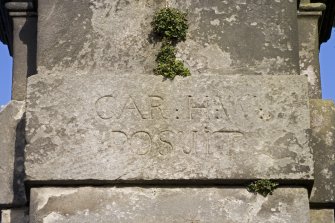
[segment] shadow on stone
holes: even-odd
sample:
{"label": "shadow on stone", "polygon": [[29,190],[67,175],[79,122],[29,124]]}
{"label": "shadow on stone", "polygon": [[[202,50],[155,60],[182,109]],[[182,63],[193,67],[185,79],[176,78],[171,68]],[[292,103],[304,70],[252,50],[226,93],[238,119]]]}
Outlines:
{"label": "shadow on stone", "polygon": [[19,34],[20,39],[26,46],[27,44],[27,77],[37,74],[37,47],[36,49],[37,43],[37,19],[34,17],[28,17]]}
{"label": "shadow on stone", "polygon": [[25,190],[24,183],[25,174],[24,167],[24,158],[25,136],[25,113],[22,118],[18,124],[16,128],[16,135],[15,146],[14,159],[13,180],[13,191],[14,195],[13,200],[13,204],[25,204],[26,202]]}

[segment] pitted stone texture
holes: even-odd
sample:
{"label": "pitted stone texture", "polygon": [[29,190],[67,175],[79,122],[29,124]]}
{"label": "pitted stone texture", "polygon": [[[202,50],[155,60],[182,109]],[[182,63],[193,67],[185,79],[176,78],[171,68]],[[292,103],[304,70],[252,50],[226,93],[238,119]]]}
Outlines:
{"label": "pitted stone texture", "polygon": [[25,102],[12,101],[4,107],[0,112],[0,186],[0,207],[7,207],[21,205],[25,203],[25,192],[23,183],[24,175],[23,161],[24,155],[23,156],[25,142],[24,133],[24,122],[23,118],[25,110]]}
{"label": "pitted stone texture", "polygon": [[300,71],[301,75],[307,76],[309,84],[309,92],[310,98],[317,99],[321,99],[321,84],[320,75],[319,52],[319,31],[318,22],[322,12],[315,12],[312,14],[304,12],[300,12],[298,19],[299,23],[299,45]]}
{"label": "pitted stone texture", "polygon": [[[56,71],[87,71],[94,73],[123,71],[135,73],[151,73],[155,64],[155,56],[159,51],[160,43],[152,34],[151,24],[154,13],[165,6],[166,2],[154,0],[138,1],[106,0],[85,0],[69,1],[39,0],[38,13],[39,17],[38,24],[38,65],[39,73],[52,73]],[[271,1],[265,0],[230,0],[226,1],[218,0],[205,1],[201,0],[172,0],[168,1],[169,6],[189,12],[188,18],[190,26],[186,42],[178,44],[178,58],[183,59],[193,75],[201,73],[230,74],[268,74],[275,75],[284,74],[288,75],[299,74],[297,21],[296,6],[296,0]]]}
{"label": "pitted stone texture", "polygon": [[26,167],[27,180],[127,180],[228,179],[253,179],[257,178],[288,179],[313,179],[313,163],[306,133],[310,126],[310,120],[306,77],[297,76],[216,76],[204,75],[196,77],[182,78],[178,77],[173,81],[161,81],[161,77],[150,75],[129,75],[115,76],[111,74],[98,75],[84,74],[70,74],[66,76],[54,74],[30,76],[28,85]]}
{"label": "pitted stone texture", "polygon": [[2,210],[1,213],[1,223],[29,223],[28,209],[11,209],[9,210]]}
{"label": "pitted stone texture", "polygon": [[332,209],[322,209],[318,210],[311,210],[310,212],[310,216],[311,220],[310,223],[335,223],[335,219],[334,210]]}
{"label": "pitted stone texture", "polygon": [[311,197],[311,202],[321,204],[327,205],[328,204],[335,205],[335,107],[333,101],[317,100],[311,100],[310,104],[311,106],[311,122],[312,132],[311,145],[313,149],[314,154],[315,166],[315,179]]}
{"label": "pitted stone texture", "polygon": [[168,223],[172,222],[179,223],[191,222],[212,223],[270,222],[273,223],[309,223],[309,212],[308,195],[306,189],[294,188],[288,188],[278,189],[274,191],[273,195],[266,197],[250,193],[245,189],[200,188],[92,188],[35,188],[31,189],[30,223],[72,223],[77,222],[86,223],[97,222],[102,223],[106,222],[124,223],[122,222],[133,223]]}

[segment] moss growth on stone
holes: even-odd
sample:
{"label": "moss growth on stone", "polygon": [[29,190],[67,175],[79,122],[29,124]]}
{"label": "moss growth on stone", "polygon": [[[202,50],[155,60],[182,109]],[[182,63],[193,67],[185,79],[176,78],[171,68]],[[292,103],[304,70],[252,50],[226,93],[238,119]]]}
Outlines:
{"label": "moss growth on stone", "polygon": [[162,46],[158,54],[156,59],[157,65],[154,71],[155,74],[164,76],[165,78],[174,79],[175,75],[185,76],[189,76],[190,72],[188,68],[184,66],[183,62],[176,59],[176,51],[175,44],[186,39],[186,35],[188,27],[187,20],[187,13],[185,13],[173,8],[164,8],[157,12],[154,17],[152,24],[153,30],[161,39],[163,41]]}
{"label": "moss growth on stone", "polygon": [[154,73],[158,75],[162,75],[167,78],[173,79],[176,75],[185,76],[189,76],[190,72],[188,68],[187,68],[183,65],[182,61],[176,59],[175,52],[176,50],[174,46],[170,44],[163,43],[163,45],[160,51],[157,56],[156,61],[158,64],[154,70]]}
{"label": "moss growth on stone", "polygon": [[266,179],[260,179],[262,180],[258,180],[252,183],[247,187],[248,191],[256,194],[260,194],[265,197],[269,194],[271,195],[272,194],[274,190],[279,184],[270,180]]}
{"label": "moss growth on stone", "polygon": [[183,41],[186,39],[186,35],[188,27],[187,20],[187,13],[185,13],[173,8],[163,8],[155,14],[152,24],[154,32],[164,39],[164,38],[168,40],[179,42],[179,41]]}

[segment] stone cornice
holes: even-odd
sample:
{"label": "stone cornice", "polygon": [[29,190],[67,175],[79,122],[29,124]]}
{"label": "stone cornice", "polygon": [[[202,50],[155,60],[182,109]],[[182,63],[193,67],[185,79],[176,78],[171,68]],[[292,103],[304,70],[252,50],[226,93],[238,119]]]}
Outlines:
{"label": "stone cornice", "polygon": [[0,0],[0,41],[3,43],[8,45],[9,51],[11,55],[12,53],[12,24],[9,15],[8,11],[5,7],[5,0]]}
{"label": "stone cornice", "polygon": [[12,56],[12,45],[13,47],[12,40],[13,42],[12,33],[12,24],[11,17],[23,17],[36,16],[36,7],[37,5],[36,0],[0,0],[0,41],[7,45],[8,45],[9,51]]}
{"label": "stone cornice", "polygon": [[335,23],[335,1],[333,0],[311,0],[312,3],[323,3],[326,5],[326,9],[323,11],[322,16],[320,20],[320,24],[319,35],[320,44],[327,41],[330,38],[332,27],[334,27]]}

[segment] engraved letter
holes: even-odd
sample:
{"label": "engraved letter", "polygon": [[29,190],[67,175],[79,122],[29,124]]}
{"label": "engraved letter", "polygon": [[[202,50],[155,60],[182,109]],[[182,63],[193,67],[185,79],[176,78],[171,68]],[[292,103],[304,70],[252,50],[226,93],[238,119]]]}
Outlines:
{"label": "engraved letter", "polygon": [[102,119],[111,119],[115,115],[113,111],[115,108],[115,100],[113,96],[111,95],[107,95],[98,99],[95,103],[95,108],[98,116]]}
{"label": "engraved letter", "polygon": [[197,135],[198,131],[192,131],[192,140],[193,144],[192,142],[194,152],[197,153],[196,151],[197,141],[196,142],[197,137],[198,133]]}
{"label": "engraved letter", "polygon": [[208,109],[207,111],[208,105],[208,99],[207,95],[206,98],[202,101],[204,102],[198,102],[194,101],[192,96],[188,96],[188,103],[189,115],[189,119],[192,120],[197,116],[200,118],[204,115],[203,112],[208,120]]}
{"label": "engraved letter", "polygon": [[[179,136],[179,141],[182,142],[183,142],[183,144],[182,149],[183,147],[183,153],[187,154],[187,155],[191,153],[192,149],[192,144],[191,146],[189,142],[188,144],[188,138],[184,133],[183,131],[180,131],[178,132]],[[186,139],[186,143],[185,141]]]}
{"label": "engraved letter", "polygon": [[139,155],[145,155],[150,152],[152,145],[152,141],[151,137],[149,133],[144,131],[138,131],[133,134],[132,135],[130,141],[130,145],[135,152]]}
{"label": "engraved letter", "polygon": [[118,151],[119,152],[124,151],[127,144],[128,138],[127,134],[125,132],[116,130],[117,131],[104,132],[102,135],[102,145],[113,150],[114,152]]}
{"label": "engraved letter", "polygon": [[169,138],[168,140],[170,134],[173,134],[173,132],[168,130],[164,130],[166,131],[161,131],[159,135],[159,140],[165,145],[161,147],[160,146],[158,150],[161,155],[166,155],[173,150],[173,146],[171,142],[169,140]]}
{"label": "engraved letter", "polygon": [[220,104],[225,117],[229,120],[230,120],[230,117],[229,117],[227,109],[226,109],[222,100],[222,98],[219,98],[219,102]]}
{"label": "engraved letter", "polygon": [[123,115],[125,112],[130,111],[130,113],[140,117],[141,119],[145,119],[145,118],[140,111],[134,99],[130,96],[129,96],[120,114],[117,118],[118,119],[120,119]]}
{"label": "engraved letter", "polygon": [[191,135],[192,139],[191,138],[192,142],[190,146],[189,145],[185,145],[185,148],[183,148],[183,152],[186,154],[191,154],[192,150],[196,153],[197,137],[198,133],[197,135],[198,131],[193,130]]}
{"label": "engraved letter", "polygon": [[[154,115],[155,116],[160,116],[164,119],[166,119],[168,118],[164,116],[163,107],[162,109],[164,100],[161,96],[150,95],[149,98],[150,98],[151,114],[151,119],[155,119]],[[156,113],[155,114],[155,109],[158,112]]]}

